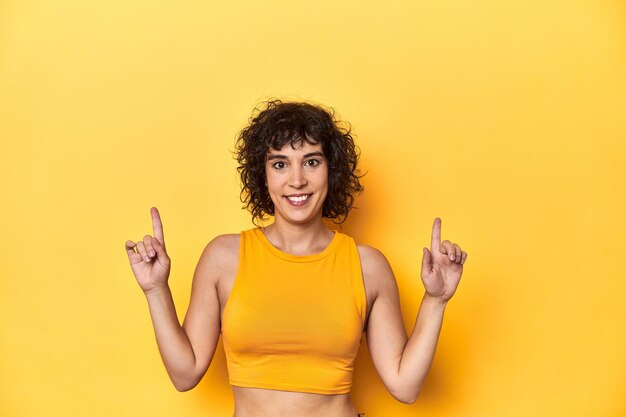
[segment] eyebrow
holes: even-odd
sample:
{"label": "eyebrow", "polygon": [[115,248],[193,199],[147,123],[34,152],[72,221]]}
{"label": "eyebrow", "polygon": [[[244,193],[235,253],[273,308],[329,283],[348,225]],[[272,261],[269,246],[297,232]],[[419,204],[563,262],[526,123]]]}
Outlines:
{"label": "eyebrow", "polygon": [[[268,156],[267,160],[280,159],[287,159],[289,158],[285,155],[279,154],[273,154],[269,156]],[[324,156],[323,152],[317,151],[309,153],[308,153],[303,156],[304,159],[307,158],[314,156],[319,156],[324,157]]]}

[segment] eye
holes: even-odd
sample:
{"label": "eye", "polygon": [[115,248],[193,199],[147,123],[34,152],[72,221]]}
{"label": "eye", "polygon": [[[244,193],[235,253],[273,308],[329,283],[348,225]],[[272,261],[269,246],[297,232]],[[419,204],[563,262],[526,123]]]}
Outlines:
{"label": "eye", "polygon": [[272,167],[278,170],[280,170],[284,168],[285,167],[285,163],[281,161],[278,161],[272,165]]}
{"label": "eye", "polygon": [[320,161],[316,159],[309,159],[311,160],[307,160],[305,163],[307,166],[312,167],[318,166],[320,163]]}

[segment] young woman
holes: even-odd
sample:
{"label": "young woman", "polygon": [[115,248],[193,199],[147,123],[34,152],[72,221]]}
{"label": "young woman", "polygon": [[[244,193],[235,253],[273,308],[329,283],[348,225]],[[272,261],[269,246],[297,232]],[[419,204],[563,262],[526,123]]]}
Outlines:
{"label": "young woman", "polygon": [[154,236],[146,235],[142,242],[127,241],[125,246],[134,275],[147,298],[160,354],[175,388],[183,392],[196,386],[209,367],[221,332],[235,401],[234,417],[353,417],[359,415],[349,396],[355,359],[365,331],[374,366],[387,389],[399,401],[410,404],[416,400],[431,366],[446,305],[457,289],[467,255],[456,243],[440,239],[441,219],[434,219],[430,251],[424,247],[421,277],[426,290],[411,337],[407,337],[402,321],[397,284],[389,264],[381,252],[369,246],[357,245],[351,237],[326,227],[323,217],[341,223],[348,215],[356,193],[362,190],[357,169],[358,155],[349,129],[343,128],[332,112],[309,103],[269,101],[240,133],[237,142],[239,169],[242,181],[242,200],[251,212],[255,225],[267,215],[275,217],[272,224],[214,238],[205,248],[194,273],[190,303],[183,325],[179,324],[168,282],[171,261],[166,251],[162,223],[157,208],[151,208]]}

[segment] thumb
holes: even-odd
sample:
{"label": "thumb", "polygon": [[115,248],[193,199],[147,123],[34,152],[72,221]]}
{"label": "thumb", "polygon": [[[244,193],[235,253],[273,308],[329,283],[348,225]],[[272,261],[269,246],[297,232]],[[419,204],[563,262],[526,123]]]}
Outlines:
{"label": "thumb", "polygon": [[422,272],[426,272],[427,273],[431,271],[432,267],[432,257],[430,251],[426,248],[424,246],[423,250],[422,267]]}

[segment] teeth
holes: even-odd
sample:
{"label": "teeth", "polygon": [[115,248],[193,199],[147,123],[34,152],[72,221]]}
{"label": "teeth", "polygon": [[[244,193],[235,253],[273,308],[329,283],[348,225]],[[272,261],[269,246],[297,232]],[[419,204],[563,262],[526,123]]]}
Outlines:
{"label": "teeth", "polygon": [[293,197],[289,196],[287,197],[290,201],[297,202],[301,202],[305,200],[310,196],[308,195],[303,195],[305,196]]}

